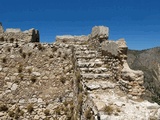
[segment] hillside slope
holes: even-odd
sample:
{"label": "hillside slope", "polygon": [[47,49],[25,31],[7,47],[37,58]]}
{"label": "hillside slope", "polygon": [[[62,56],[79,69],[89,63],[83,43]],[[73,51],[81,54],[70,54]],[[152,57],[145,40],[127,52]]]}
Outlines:
{"label": "hillside slope", "polygon": [[160,47],[158,47],[154,48],[145,50],[137,51],[139,50],[128,50],[128,61],[127,59],[129,66],[133,69],[142,70],[144,73],[145,78],[144,79],[144,85],[147,90],[145,96],[143,96],[149,100],[154,101],[155,101],[160,104],[160,72]]}

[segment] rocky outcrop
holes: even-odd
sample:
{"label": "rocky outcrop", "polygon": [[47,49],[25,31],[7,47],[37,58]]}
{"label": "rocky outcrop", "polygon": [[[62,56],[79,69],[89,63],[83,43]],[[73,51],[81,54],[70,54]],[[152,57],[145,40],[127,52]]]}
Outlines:
{"label": "rocky outcrop", "polygon": [[38,30],[32,28],[32,29],[24,31],[19,30],[21,29],[16,29],[10,28],[8,30],[7,28],[5,32],[0,32],[0,40],[1,40],[0,42],[5,42],[3,43],[10,42],[8,43],[23,42],[27,43],[30,42],[38,42],[40,41],[40,37],[39,32]]}

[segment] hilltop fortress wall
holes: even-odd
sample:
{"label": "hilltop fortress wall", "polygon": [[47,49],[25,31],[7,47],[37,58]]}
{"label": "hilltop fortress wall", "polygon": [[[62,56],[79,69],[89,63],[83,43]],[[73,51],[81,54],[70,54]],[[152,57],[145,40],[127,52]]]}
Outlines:
{"label": "hilltop fortress wall", "polygon": [[25,31],[21,31],[20,29],[16,29],[10,28],[6,29],[6,31],[4,31],[2,24],[1,22],[0,25],[0,41],[3,42],[11,43],[18,42],[26,42],[24,43],[33,42],[39,42],[40,37],[39,35],[39,31],[33,28]]}
{"label": "hilltop fortress wall", "polygon": [[[117,117],[113,116],[111,118],[109,114],[119,114],[115,111],[118,109],[121,109],[122,106],[118,104],[125,101],[128,99],[136,100],[141,98],[145,91],[143,84],[144,80],[144,76],[142,71],[131,70],[128,65],[127,61],[127,52],[128,48],[124,39],[120,39],[115,41],[108,40],[109,36],[109,28],[102,26],[95,26],[92,30],[91,34],[87,36],[56,36],[57,41],[56,42],[68,44],[74,46],[73,53],[73,60],[75,75],[74,87],[75,105],[76,116],[78,116],[82,120],[90,119],[103,120],[110,119],[108,120],[117,119]],[[137,118],[134,116],[130,115],[131,120]],[[122,114],[121,119],[124,119],[124,116]],[[127,103],[131,105],[133,103]],[[139,108],[143,111],[143,109]]]}
{"label": "hilltop fortress wall", "polygon": [[151,103],[141,98],[145,91],[143,84],[144,80],[143,72],[138,70],[137,71],[130,69],[127,63],[127,50],[128,48],[124,39],[120,39],[116,41],[109,40],[109,28],[104,26],[97,26],[93,27],[91,34],[87,36],[72,36],[68,35],[56,37],[56,42],[52,44],[34,43],[35,42],[39,42],[39,34],[38,30],[32,29],[23,32],[19,29],[8,29],[4,32],[2,25],[0,25],[0,87],[0,119],[4,120],[19,119],[32,120],[30,119],[41,120],[47,119],[52,120],[126,120],[141,120],[160,119],[160,106],[155,103]]}

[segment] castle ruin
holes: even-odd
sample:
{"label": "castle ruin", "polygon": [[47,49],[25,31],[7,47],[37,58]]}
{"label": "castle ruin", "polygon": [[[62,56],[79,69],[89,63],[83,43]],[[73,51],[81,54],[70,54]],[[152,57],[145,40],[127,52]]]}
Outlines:
{"label": "castle ruin", "polygon": [[127,61],[127,52],[128,48],[124,39],[123,38],[116,41],[109,40],[109,28],[104,26],[94,26],[90,35],[86,36],[73,36],[69,35],[59,36],[56,37],[56,42],[52,44],[43,43],[39,43],[39,34],[38,30],[32,29],[23,32],[19,29],[7,29],[5,32],[1,24],[0,29],[0,82],[0,119],[5,120],[15,119],[36,120],[93,120],[143,120],[160,119],[160,106],[156,103],[151,103],[148,101],[141,98],[142,95],[145,94],[145,89],[143,85],[144,79],[143,72],[138,70],[136,71],[129,68]]}

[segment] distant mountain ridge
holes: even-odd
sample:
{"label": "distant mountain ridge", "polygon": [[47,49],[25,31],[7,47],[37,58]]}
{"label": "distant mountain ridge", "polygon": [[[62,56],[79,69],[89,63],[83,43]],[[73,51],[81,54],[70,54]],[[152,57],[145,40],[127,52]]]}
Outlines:
{"label": "distant mountain ridge", "polygon": [[144,73],[145,78],[144,79],[144,85],[147,90],[145,96],[142,97],[144,97],[151,101],[154,101],[160,104],[160,47],[156,47],[154,48],[143,50],[128,50],[128,59],[127,61],[129,65],[132,69],[142,70]]}

